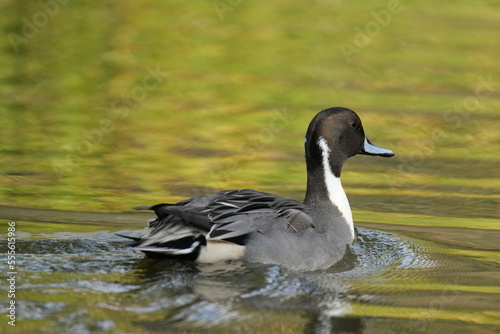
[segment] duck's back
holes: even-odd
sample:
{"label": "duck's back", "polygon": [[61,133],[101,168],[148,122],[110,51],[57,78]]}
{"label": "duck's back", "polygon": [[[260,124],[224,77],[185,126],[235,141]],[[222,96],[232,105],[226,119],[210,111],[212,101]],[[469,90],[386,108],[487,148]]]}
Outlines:
{"label": "duck's back", "polygon": [[[305,255],[307,251],[295,256],[296,247],[308,248],[306,243],[316,232],[316,227],[310,212],[310,208],[297,201],[272,194],[249,189],[224,191],[210,195],[194,197],[174,204],[159,204],[152,206],[143,206],[135,208],[141,210],[153,210],[158,217],[149,223],[150,229],[142,237],[134,239],[132,246],[155,258],[177,258],[210,262],[227,259],[243,258],[251,262],[280,263],[282,259]],[[212,257],[210,251],[215,254],[217,249],[217,254]],[[228,252],[224,256],[221,252]]]}

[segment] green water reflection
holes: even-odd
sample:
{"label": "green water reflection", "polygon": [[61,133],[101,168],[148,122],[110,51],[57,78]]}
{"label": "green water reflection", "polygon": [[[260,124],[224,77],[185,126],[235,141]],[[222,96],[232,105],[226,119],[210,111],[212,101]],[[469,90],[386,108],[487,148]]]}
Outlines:
{"label": "green water reflection", "polygon": [[[0,5],[0,69],[0,219],[17,221],[27,241],[60,237],[59,232],[82,238],[93,232],[143,228],[146,216],[127,213],[134,205],[170,202],[222,189],[253,188],[302,200],[305,186],[303,136],[308,123],[318,110],[333,106],[346,106],[360,113],[367,135],[375,142],[398,153],[392,160],[356,156],[345,165],[343,179],[357,225],[393,233],[424,247],[432,267],[413,269],[404,262],[393,276],[389,267],[366,276],[358,275],[346,289],[358,297],[338,322],[359,328],[359,319],[373,332],[397,332],[412,322],[413,332],[445,330],[485,333],[500,325],[498,299],[498,236],[500,216],[499,174],[500,70],[496,56],[500,53],[498,4],[490,1],[441,3],[404,1],[328,2],[298,3],[283,1],[257,4],[241,1],[151,2],[51,2],[4,1]],[[85,287],[68,283],[93,281],[85,272],[55,272],[37,275],[30,271],[24,276],[27,305],[42,304],[53,311],[19,320],[27,331],[41,327],[63,329],[53,323],[57,309],[79,305],[133,305],[134,298],[153,298],[136,292],[118,292],[131,283],[147,289],[144,277],[130,271],[130,263],[148,266],[138,257],[127,253],[130,259],[119,258],[124,274],[105,271],[95,280],[116,284],[112,289],[86,296]],[[323,318],[295,300],[297,313],[283,307],[270,312],[269,319],[261,316],[262,305],[237,303],[220,314],[240,313],[255,321],[251,330],[264,333],[272,326],[274,332],[293,333],[312,331]],[[165,311],[183,313],[168,306],[152,314],[95,307],[84,322],[101,321],[91,332],[124,332],[131,323],[122,319],[124,314],[135,314],[152,332]],[[36,291],[38,282],[65,286],[54,293]],[[239,322],[231,318],[213,331],[234,330]],[[370,28],[375,29],[364,43],[356,33]],[[264,276],[245,274],[246,280],[264,280]],[[112,319],[115,329],[106,329],[106,319]],[[34,247],[25,251],[30,254],[43,254]],[[191,270],[171,264],[175,270]],[[81,260],[93,263],[90,255]]]}

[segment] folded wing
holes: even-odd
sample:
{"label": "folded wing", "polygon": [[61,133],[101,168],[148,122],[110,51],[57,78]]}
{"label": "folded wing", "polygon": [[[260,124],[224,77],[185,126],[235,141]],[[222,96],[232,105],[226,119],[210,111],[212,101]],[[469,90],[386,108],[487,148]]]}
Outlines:
{"label": "folded wing", "polygon": [[[131,246],[144,252],[151,257],[187,259],[185,260],[210,259],[210,254],[203,254],[217,248],[220,253],[221,245],[227,246],[227,252],[234,252],[234,246],[244,247],[249,235],[256,232],[266,235],[267,231],[280,225],[286,227],[287,232],[296,233],[315,226],[306,206],[297,201],[283,198],[272,194],[247,189],[220,192],[212,195],[196,197],[174,204],[159,204],[152,206],[143,206],[134,208],[140,210],[153,210],[158,217],[149,223],[150,228],[141,238],[134,238]],[[240,258],[243,252],[235,252]],[[215,258],[220,259],[221,254]],[[231,253],[226,255],[231,258]]]}

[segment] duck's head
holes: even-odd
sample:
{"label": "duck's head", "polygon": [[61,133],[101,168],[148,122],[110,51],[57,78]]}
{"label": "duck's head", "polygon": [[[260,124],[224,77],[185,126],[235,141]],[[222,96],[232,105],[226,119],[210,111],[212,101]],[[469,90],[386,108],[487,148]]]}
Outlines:
{"label": "duck's head", "polygon": [[[318,167],[322,167],[324,163],[329,163],[331,170],[336,177],[340,177],[341,168],[347,159],[357,154],[371,155],[376,156],[391,157],[395,154],[390,150],[374,145],[366,138],[361,120],[356,113],[349,109],[340,107],[336,107],[323,110],[316,115],[309,125],[305,139],[305,152],[308,171],[311,172]],[[328,157],[326,162],[324,157]]]}

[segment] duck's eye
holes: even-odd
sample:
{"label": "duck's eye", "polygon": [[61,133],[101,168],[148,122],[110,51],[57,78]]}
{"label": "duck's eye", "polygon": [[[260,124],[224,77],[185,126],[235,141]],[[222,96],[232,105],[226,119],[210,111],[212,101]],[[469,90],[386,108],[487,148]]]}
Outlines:
{"label": "duck's eye", "polygon": [[356,128],[357,128],[357,123],[355,122],[351,122],[350,125],[351,127]]}

